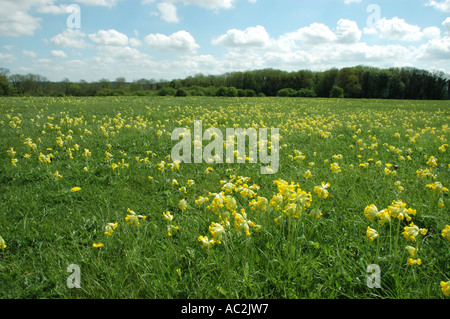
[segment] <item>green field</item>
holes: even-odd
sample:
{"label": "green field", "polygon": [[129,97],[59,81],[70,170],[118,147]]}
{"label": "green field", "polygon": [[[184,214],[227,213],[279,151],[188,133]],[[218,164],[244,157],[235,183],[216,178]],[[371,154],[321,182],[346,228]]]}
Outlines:
{"label": "green field", "polygon": [[[415,101],[281,98],[133,97],[53,98],[22,97],[18,98],[0,98],[0,283],[0,298],[209,298],[325,299],[359,298],[446,299],[450,283],[450,224],[448,188],[450,184],[450,109],[448,101]],[[274,175],[261,175],[261,163],[201,164],[174,163],[169,156],[174,145],[170,134],[177,128],[193,128],[194,120],[201,120],[204,128],[279,128],[279,170]],[[368,271],[369,265],[378,265],[380,277],[374,277]],[[379,287],[368,286],[368,278],[379,278]],[[329,182],[327,197],[318,187]],[[80,278],[80,288],[71,286],[73,278]],[[78,265],[79,271],[74,272],[70,265]]]}

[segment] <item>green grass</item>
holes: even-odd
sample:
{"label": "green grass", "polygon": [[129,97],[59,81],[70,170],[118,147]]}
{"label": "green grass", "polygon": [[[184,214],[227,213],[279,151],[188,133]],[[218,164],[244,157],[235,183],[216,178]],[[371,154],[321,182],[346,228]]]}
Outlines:
{"label": "green grass", "polygon": [[[450,242],[441,236],[443,228],[450,224],[448,191],[441,195],[425,186],[437,181],[450,188],[450,147],[440,152],[439,147],[449,143],[450,108],[447,101],[414,101],[277,98],[198,98],[115,97],[111,98],[0,98],[0,235],[8,246],[0,252],[0,298],[297,298],[397,298],[402,299],[445,298],[439,283],[450,280]],[[275,175],[260,175],[260,164],[181,164],[178,171],[166,166],[163,174],[156,165],[162,161],[170,163],[171,148],[176,144],[169,135],[177,127],[193,128],[193,120],[203,120],[203,130],[213,125],[223,130],[234,126],[280,128],[280,169]],[[301,189],[311,193],[312,202],[300,218],[286,218],[279,226],[274,219],[284,213],[271,207],[265,212],[254,212],[249,207],[249,200],[234,192],[238,210],[244,208],[250,220],[262,228],[248,236],[235,229],[232,215],[221,244],[215,244],[210,249],[202,248],[198,236],[212,237],[208,229],[212,222],[219,223],[226,210],[220,215],[194,203],[198,197],[221,192],[223,180],[230,181],[230,175],[250,177],[249,185],[259,185],[258,195],[270,200],[278,192],[274,180],[298,183]],[[401,200],[418,212],[411,221],[428,231],[414,242],[408,241],[401,233],[410,222],[395,220],[382,227],[366,219],[363,209],[374,203],[380,210],[386,208],[395,200]],[[367,265],[376,264],[381,267],[381,289],[372,289],[367,286]],[[66,284],[71,263],[80,266],[81,289],[70,289]],[[406,245],[418,246],[422,265],[409,266]],[[430,155],[438,158],[438,165],[431,169],[436,178],[418,177],[417,170],[427,168]],[[146,217],[138,226],[126,225],[127,208]],[[169,223],[180,228],[170,238],[167,233],[168,223],[161,214],[169,210],[175,218]],[[313,189],[323,182],[330,182],[328,199],[319,198]],[[379,230],[379,238],[372,242],[366,237],[367,226]],[[115,222],[119,224],[110,237],[104,234],[106,224]],[[50,164],[39,161],[39,153],[54,155]],[[385,174],[386,163],[395,165],[395,176]],[[307,215],[317,207],[323,214],[318,220]],[[339,163],[342,172],[333,175],[329,164]],[[7,151],[12,147],[18,162],[14,166]],[[185,197],[188,208],[181,212],[177,204]],[[123,161],[128,167],[112,169],[111,164]],[[28,137],[37,145],[34,150],[25,144]],[[302,152],[305,158],[297,160],[295,150]],[[90,157],[81,156],[86,148],[92,153]],[[311,171],[312,178],[302,177],[307,169]],[[57,171],[63,177],[56,181],[53,174]],[[104,243],[102,248],[93,248],[93,243]],[[114,156],[105,162],[105,151]],[[79,192],[70,192],[74,186],[82,187]],[[208,174],[204,171],[210,165],[214,170]],[[62,137],[64,144],[59,146],[56,139]],[[195,180],[195,185],[188,186],[188,180]],[[367,162],[369,166],[365,169],[359,165]],[[173,178],[179,182],[178,186],[172,185]],[[440,198],[445,206],[437,206]],[[401,182],[402,192],[395,184]],[[186,194],[178,189],[185,186]],[[341,159],[332,158],[340,153]]]}

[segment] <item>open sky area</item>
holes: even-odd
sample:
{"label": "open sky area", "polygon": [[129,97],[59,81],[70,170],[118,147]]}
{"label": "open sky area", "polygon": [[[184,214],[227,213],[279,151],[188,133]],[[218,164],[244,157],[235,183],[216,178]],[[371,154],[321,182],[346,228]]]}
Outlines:
{"label": "open sky area", "polygon": [[383,68],[409,66],[432,71],[450,72],[450,0],[217,0],[30,0],[0,0],[0,66],[20,74],[33,73],[42,75],[53,81],[60,81],[65,78],[74,81],[96,81],[103,78],[113,80],[123,76],[128,82],[142,78],[155,80],[181,78],[201,73],[206,75],[269,68],[291,71],[306,69],[315,71],[359,65],[365,65]]}

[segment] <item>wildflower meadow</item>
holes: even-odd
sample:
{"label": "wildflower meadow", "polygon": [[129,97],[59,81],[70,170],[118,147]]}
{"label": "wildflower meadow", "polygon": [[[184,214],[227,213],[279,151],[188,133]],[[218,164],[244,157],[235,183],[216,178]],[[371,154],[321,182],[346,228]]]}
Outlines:
{"label": "wildflower meadow", "polygon": [[[441,299],[450,296],[450,200],[450,109],[447,101],[320,99],[267,97],[240,98],[193,97],[22,97],[0,99],[0,298],[61,298],[268,299],[359,299]],[[181,138],[172,133],[181,128],[194,132],[194,121],[202,121],[203,129],[214,128],[223,133],[222,140],[216,134],[203,135],[202,144],[190,139],[191,159],[197,149],[203,156],[201,162],[175,160],[172,151]],[[248,136],[243,148],[226,153],[221,146],[237,146],[237,139],[225,135],[226,129],[267,130],[267,139],[252,145]],[[277,166],[260,173],[271,165],[256,155],[262,148],[277,159]]]}

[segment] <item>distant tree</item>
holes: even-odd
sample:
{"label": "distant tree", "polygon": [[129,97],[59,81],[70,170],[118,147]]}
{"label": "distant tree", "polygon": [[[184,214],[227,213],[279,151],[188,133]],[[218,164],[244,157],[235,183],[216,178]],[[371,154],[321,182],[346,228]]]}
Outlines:
{"label": "distant tree", "polygon": [[123,77],[119,77],[115,79],[116,80],[112,82],[112,87],[114,90],[123,89],[121,90],[125,89],[126,85],[126,79]]}
{"label": "distant tree", "polygon": [[237,97],[238,93],[236,88],[234,87],[230,87],[228,88],[227,88],[226,92],[226,96],[229,97]]}
{"label": "distant tree", "polygon": [[388,84],[389,98],[394,99],[402,99],[404,98],[405,90],[405,85],[402,80],[400,75],[398,74],[393,74],[390,78]]}
{"label": "distant tree", "polygon": [[184,97],[188,96],[188,95],[187,91],[182,88],[180,88],[176,91],[175,96],[178,97]]}
{"label": "distant tree", "polygon": [[329,97],[332,98],[344,98],[344,90],[338,86],[336,85],[331,89]]}
{"label": "distant tree", "polygon": [[255,97],[257,95],[255,91],[251,89],[246,89],[245,92],[245,96],[248,97]]}
{"label": "distant tree", "polygon": [[11,94],[11,86],[8,80],[8,78],[9,70],[4,68],[0,68],[0,96],[6,96]]}
{"label": "distant tree", "polygon": [[291,88],[286,88],[279,90],[276,95],[279,97],[293,97],[297,96],[297,91]]}
{"label": "distant tree", "polygon": [[217,89],[216,94],[216,96],[221,97],[226,97],[227,95],[228,90],[227,87],[223,86],[221,86]]}
{"label": "distant tree", "polygon": [[317,96],[314,90],[313,89],[303,88],[297,92],[297,96],[302,97],[315,97]]}

